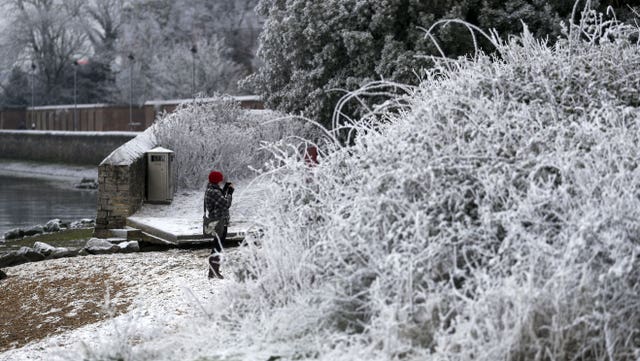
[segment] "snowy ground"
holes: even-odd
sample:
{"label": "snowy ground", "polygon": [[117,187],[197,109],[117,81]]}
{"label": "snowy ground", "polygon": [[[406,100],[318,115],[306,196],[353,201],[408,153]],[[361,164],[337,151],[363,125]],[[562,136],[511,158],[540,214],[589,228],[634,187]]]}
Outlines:
{"label": "snowy ground", "polygon": [[[0,353],[0,361],[49,360],[60,358],[82,348],[83,344],[93,347],[99,344],[101,340],[120,334],[130,342],[139,342],[138,331],[144,330],[148,334],[150,329],[157,329],[161,332],[171,332],[172,327],[184,321],[198,311],[198,303],[215,296],[216,291],[225,280],[208,280],[206,276],[206,258],[209,252],[206,248],[199,250],[172,250],[164,252],[157,252],[92,256],[62,259],[26,264],[6,269],[11,281],[16,282],[34,279],[33,275],[39,275],[37,282],[50,283],[62,278],[94,273],[102,274],[113,282],[121,282],[127,286],[112,298],[112,302],[129,303],[126,312],[116,317],[50,336],[30,343],[23,347]],[[231,262],[233,258],[233,251],[229,251],[227,259]],[[41,317],[45,321],[44,315],[36,315]]]}
{"label": "snowy ground", "polygon": [[[122,285],[122,289],[110,300],[126,307],[125,312],[111,319],[102,320],[73,329],[60,329],[45,338],[33,341],[23,346],[0,353],[0,361],[52,360],[56,354],[61,358],[85,344],[91,346],[102,344],[99,340],[119,334],[131,342],[139,342],[137,330],[157,329],[167,332],[199,312],[199,304],[214,296],[224,280],[209,281],[206,276],[208,249],[193,250],[172,250],[164,252],[156,252],[79,257],[25,264],[5,269],[10,278],[1,282],[35,282],[47,288],[56,287],[56,283],[67,278],[74,279],[79,275],[90,274],[107,279],[112,283]],[[146,205],[135,215],[150,222],[154,221],[179,224],[183,220],[201,222],[202,215],[203,190],[178,191],[172,205]],[[32,166],[27,163],[1,161],[0,171],[74,179],[85,176],[90,177],[96,169],[78,167],[62,167],[47,165]],[[231,212],[232,222],[245,221],[254,216],[254,205],[266,191],[264,185],[245,181],[237,183]],[[233,249],[228,249],[226,262],[236,262]],[[46,319],[45,315],[55,310],[45,308],[44,314],[32,314],[31,317]],[[23,300],[25,308],[30,303],[44,301],[28,297]],[[0,334],[13,331],[9,324]],[[51,308],[62,308],[73,305],[51,305]],[[72,317],[78,312],[74,311],[67,314]],[[0,344],[0,349],[7,349],[6,345]],[[221,273],[226,274],[224,265]]]}
{"label": "snowy ground", "polygon": [[[136,221],[175,235],[186,235],[200,233],[202,228],[203,202],[204,189],[200,190],[184,190],[176,192],[172,203],[168,205],[160,204],[144,204],[142,208],[130,218]],[[255,216],[254,206],[265,192],[263,183],[242,181],[235,184],[236,189],[234,193],[232,206],[230,210],[231,220],[229,232],[234,233],[238,232],[245,233],[250,230],[252,224],[246,223]]]}

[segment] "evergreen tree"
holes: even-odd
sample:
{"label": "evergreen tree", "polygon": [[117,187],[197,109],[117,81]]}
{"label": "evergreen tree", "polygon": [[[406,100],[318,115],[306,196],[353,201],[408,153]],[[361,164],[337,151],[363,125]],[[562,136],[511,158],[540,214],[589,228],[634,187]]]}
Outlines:
{"label": "evergreen tree", "polygon": [[31,88],[30,83],[29,74],[18,67],[13,67],[6,82],[2,87],[2,106],[7,106],[11,107],[20,106],[26,106],[30,105],[31,98],[30,92]]}
{"label": "evergreen tree", "polygon": [[112,70],[112,66],[115,62],[117,56],[116,43],[121,33],[123,24],[122,14],[127,0],[100,0],[95,2],[88,3],[84,9],[87,21],[85,26],[93,51],[88,64],[79,67],[78,71],[79,81],[82,92],[82,102],[89,103],[95,103],[109,101],[110,93],[115,88],[115,75]]}
{"label": "evergreen tree", "polygon": [[548,36],[553,39],[560,35],[560,27],[561,21],[558,9],[553,7],[548,0],[535,0],[531,1],[523,0],[510,0],[506,1],[498,0],[488,0],[483,2],[480,16],[479,23],[483,28],[500,29],[500,32],[505,34],[515,34],[520,33],[523,29],[523,22],[533,33],[533,35],[539,38]]}
{"label": "evergreen tree", "polygon": [[[307,0],[261,0],[257,9],[266,19],[258,55],[265,64],[244,83],[262,96],[270,107],[295,114],[302,113],[329,126],[337,101],[348,91],[353,91],[370,82],[383,79],[411,84],[418,83],[420,70],[430,65],[428,55],[440,56],[440,52],[431,39],[426,37],[424,31],[441,19],[461,19],[486,30],[495,28],[501,36],[521,32],[523,21],[536,36],[557,36],[560,32],[560,19],[568,19],[573,8],[564,1],[520,0],[501,1],[497,0],[329,0],[325,1]],[[473,38],[463,25],[452,23],[435,29],[434,37],[445,56],[454,57],[475,53]],[[489,42],[477,35],[479,47],[486,51],[492,51]],[[599,9],[617,1],[594,4]],[[344,108],[347,114],[357,113],[356,109]]]}

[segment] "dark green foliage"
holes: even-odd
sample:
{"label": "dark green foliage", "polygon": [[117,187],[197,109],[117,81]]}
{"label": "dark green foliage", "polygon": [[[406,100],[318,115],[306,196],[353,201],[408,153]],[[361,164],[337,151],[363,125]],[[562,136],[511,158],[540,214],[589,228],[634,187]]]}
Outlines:
{"label": "dark green foliage", "polygon": [[[259,12],[267,18],[261,40],[259,55],[264,61],[263,67],[247,81],[247,85],[263,96],[270,107],[296,114],[301,113],[330,127],[336,103],[346,92],[355,90],[371,82],[383,79],[408,84],[418,84],[420,70],[433,64],[427,56],[441,55],[433,41],[425,37],[425,30],[441,19],[460,19],[484,29],[495,29],[503,37],[521,32],[524,22],[536,37],[548,37],[552,44],[561,31],[561,20],[569,21],[574,7],[572,3],[565,1],[521,0],[460,0],[446,1],[392,0],[388,1],[368,0],[333,0],[320,2],[313,0],[262,0],[258,6]],[[433,34],[445,56],[453,58],[475,54],[476,48],[468,29],[460,23],[437,27]],[[623,20],[629,18],[630,10],[620,1],[592,2],[593,9],[605,11],[610,4]],[[478,35],[477,45],[482,50],[490,52],[494,50],[489,42]],[[341,110],[349,116],[359,115],[355,104],[350,104]],[[373,97],[371,103],[378,102],[379,98]],[[577,9],[582,11],[583,5],[579,4]]]}
{"label": "dark green foliage", "polygon": [[4,94],[2,101],[2,106],[25,106],[30,104],[30,94],[31,88],[29,75],[17,67],[14,67],[9,75],[7,82],[1,87]]}

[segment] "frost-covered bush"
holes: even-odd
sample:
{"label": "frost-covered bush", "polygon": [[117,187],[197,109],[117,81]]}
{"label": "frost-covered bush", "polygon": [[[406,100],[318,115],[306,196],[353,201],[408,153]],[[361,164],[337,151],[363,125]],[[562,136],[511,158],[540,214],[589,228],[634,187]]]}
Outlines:
{"label": "frost-covered bush", "polygon": [[225,47],[224,40],[214,36],[206,41],[200,41],[195,44],[197,51],[197,67],[185,66],[192,63],[193,54],[185,49],[175,49],[175,45],[168,47],[155,56],[149,67],[153,80],[152,96],[161,99],[174,99],[184,97],[191,97],[196,88],[204,93],[209,94],[216,92],[233,94],[237,91],[236,84],[240,77],[244,75],[242,66],[231,59],[231,49]]}
{"label": "frost-covered bush", "polygon": [[[489,48],[490,44],[481,38],[474,42],[464,27],[455,23],[435,28],[431,33],[438,42],[438,47],[421,31],[442,19],[453,18],[466,20],[484,29],[495,29],[503,36],[521,33],[523,21],[530,27],[533,33],[554,41],[559,34],[560,20],[570,17],[574,1],[562,0],[447,0],[383,0],[259,0],[256,11],[265,18],[258,54],[264,64],[244,83],[263,97],[270,108],[297,114],[301,112],[329,127],[335,104],[347,91],[353,91],[373,81],[382,79],[416,85],[421,68],[433,66],[428,56],[439,55],[439,48],[449,56],[474,54],[474,45]],[[627,18],[623,14],[631,9],[631,2],[611,1],[591,1],[592,5],[604,11],[612,6],[620,18]],[[341,110],[352,116],[359,114],[359,108],[348,105]],[[370,100],[369,105],[377,102],[375,98]]]}
{"label": "frost-covered bush", "polygon": [[640,120],[638,102],[640,49],[630,36],[639,30],[605,23],[607,31],[596,21],[571,28],[572,33],[551,49],[527,33],[503,43],[495,40],[499,56],[447,62],[432,71],[405,101],[405,110],[372,114],[378,125],[364,120],[353,125],[359,135],[348,148],[336,142],[325,143],[319,165],[310,168],[296,156],[282,154],[272,170],[262,177],[271,184],[258,219],[263,236],[251,239],[241,251],[245,261],[235,270],[236,278],[211,308],[211,314],[189,333],[190,350],[208,357],[241,354],[240,359],[269,358],[343,360],[628,360],[640,358]]}
{"label": "frost-covered bush", "polygon": [[181,104],[175,112],[165,115],[154,124],[151,131],[157,139],[157,144],[176,152],[177,175],[179,187],[199,188],[207,182],[207,175],[213,169],[221,170],[227,179],[234,180],[246,178],[254,174],[252,168],[260,168],[274,156],[262,147],[262,142],[275,142],[295,136],[305,139],[313,136],[314,132],[313,126],[305,122],[270,111],[243,110],[232,97],[218,96],[211,99],[199,98],[194,101]]}

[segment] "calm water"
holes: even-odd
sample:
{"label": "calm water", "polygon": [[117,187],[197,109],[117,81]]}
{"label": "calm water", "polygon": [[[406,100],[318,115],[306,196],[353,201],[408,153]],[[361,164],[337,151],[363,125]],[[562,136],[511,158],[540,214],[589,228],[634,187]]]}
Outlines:
{"label": "calm water", "polygon": [[59,218],[63,221],[68,222],[74,221],[84,218],[95,218],[97,193],[96,191],[74,189],[69,181],[48,180],[36,178],[29,178],[0,175],[0,239],[9,229],[29,227],[38,224],[44,225],[50,219]]}

